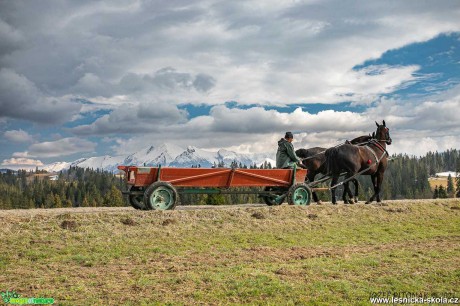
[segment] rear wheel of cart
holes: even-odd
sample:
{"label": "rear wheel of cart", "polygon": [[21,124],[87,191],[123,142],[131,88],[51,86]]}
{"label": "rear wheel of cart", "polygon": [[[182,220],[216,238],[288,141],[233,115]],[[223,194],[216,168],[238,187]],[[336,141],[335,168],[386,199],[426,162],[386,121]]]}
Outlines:
{"label": "rear wheel of cart", "polygon": [[149,186],[146,190],[144,194],[144,202],[146,205],[147,209],[158,210],[169,210],[173,209],[178,204],[179,200],[179,196],[176,189],[170,184],[166,182],[155,182]]}
{"label": "rear wheel of cart", "polygon": [[305,206],[310,204],[312,194],[310,188],[304,183],[299,183],[290,187],[287,197],[287,202],[291,205],[296,205]]}
{"label": "rear wheel of cart", "polygon": [[[271,206],[279,205],[282,203],[277,203],[275,200],[276,197],[282,194],[281,192],[276,194],[266,195],[262,196],[263,199],[266,205]],[[272,191],[276,190],[276,187],[265,187],[264,191]]]}
{"label": "rear wheel of cart", "polygon": [[[142,194],[131,194],[129,195],[128,196],[128,201],[131,206],[136,209],[141,210],[145,210],[147,209],[144,203],[144,195]],[[136,187],[132,186],[134,187],[131,187],[130,191],[142,191],[142,188]]]}

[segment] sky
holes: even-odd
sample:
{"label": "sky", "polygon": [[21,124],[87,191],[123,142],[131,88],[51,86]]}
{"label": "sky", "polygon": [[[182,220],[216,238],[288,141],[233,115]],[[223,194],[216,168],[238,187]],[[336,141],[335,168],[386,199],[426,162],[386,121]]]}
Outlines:
{"label": "sky", "polygon": [[393,141],[388,152],[418,155],[460,147],[460,4],[459,0],[431,1],[416,0],[400,1],[293,0],[237,1],[192,0],[144,1],[15,1],[0,1],[0,168],[34,167],[58,161],[71,161],[84,157],[107,155],[127,155],[148,146],[167,142],[186,147],[190,145],[211,150],[224,148],[243,153],[275,153],[278,139],[287,131],[294,132],[294,148],[327,147],[376,130],[375,122],[385,120]]}

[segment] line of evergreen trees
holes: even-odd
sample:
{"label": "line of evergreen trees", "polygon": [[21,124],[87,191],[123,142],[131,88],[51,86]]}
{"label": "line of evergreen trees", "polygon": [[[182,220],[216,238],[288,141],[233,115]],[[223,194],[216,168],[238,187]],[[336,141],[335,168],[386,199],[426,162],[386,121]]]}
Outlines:
{"label": "line of evergreen trees", "polygon": [[[458,176],[460,176],[460,150],[452,149],[442,153],[436,152],[429,152],[422,158],[400,154],[392,156],[385,174],[382,193],[383,199],[414,199],[431,198],[437,195],[431,190],[428,179],[430,177],[434,177],[436,173],[448,171],[456,171]],[[373,193],[373,189],[371,181],[369,177],[362,176],[358,178],[360,183],[364,198],[368,198]],[[460,179],[457,179],[457,185],[456,192],[454,192],[453,180],[450,178],[451,187],[446,193],[445,197],[452,197],[458,192],[460,196]],[[438,188],[438,197],[441,197]]]}
{"label": "line of evergreen trees", "polygon": [[126,204],[120,191],[124,184],[123,180],[110,173],[105,171],[77,168],[73,167],[66,171],[60,172],[57,181],[49,181],[45,176],[25,171],[0,173],[0,209],[23,208],[49,208],[72,207],[126,206]]}
{"label": "line of evergreen trees", "polygon": [[[109,172],[104,171],[78,168],[73,167],[68,170],[60,172],[57,181],[44,180],[42,175],[24,171],[0,173],[0,209],[25,208],[91,207],[108,206],[127,206],[126,202],[120,191],[126,188],[124,180]],[[442,153],[430,152],[421,158],[399,154],[393,155],[385,175],[382,193],[382,199],[413,199],[439,197],[460,197],[460,151],[453,149]],[[240,194],[232,194],[230,195],[182,195],[181,200],[182,204],[205,204],[212,205],[240,203],[259,203],[263,202],[256,195]],[[456,170],[457,178],[455,185],[452,177],[449,178],[447,188],[441,186],[432,191],[429,184],[428,178],[436,173]],[[362,176],[358,178],[360,185],[360,199],[366,199],[374,192],[369,176]],[[328,191],[319,195],[324,200],[328,200],[330,196]],[[271,163],[265,163],[259,168],[272,169]],[[237,168],[248,168],[235,162],[231,166]],[[250,165],[249,168],[256,168],[256,165]],[[222,167],[222,164],[214,166]]]}

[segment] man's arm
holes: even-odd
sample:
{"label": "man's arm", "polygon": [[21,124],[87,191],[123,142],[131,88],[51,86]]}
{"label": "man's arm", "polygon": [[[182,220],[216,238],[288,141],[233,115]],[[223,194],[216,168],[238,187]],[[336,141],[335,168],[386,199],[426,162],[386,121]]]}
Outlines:
{"label": "man's arm", "polygon": [[295,154],[293,146],[291,143],[287,143],[286,146],[288,156],[290,157],[292,161],[296,162],[300,162],[302,160]]}

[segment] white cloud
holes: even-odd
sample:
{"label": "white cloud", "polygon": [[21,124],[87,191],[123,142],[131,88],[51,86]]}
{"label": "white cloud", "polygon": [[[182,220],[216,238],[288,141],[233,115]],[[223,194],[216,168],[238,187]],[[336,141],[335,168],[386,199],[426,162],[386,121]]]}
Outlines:
{"label": "white cloud", "polygon": [[60,5],[30,5],[17,9],[17,2],[3,3],[1,11],[8,12],[8,23],[2,22],[4,30],[23,42],[19,50],[1,58],[2,66],[13,70],[27,79],[49,98],[71,94],[93,99],[103,96],[108,99],[123,95],[142,103],[151,103],[144,97],[154,96],[157,101],[177,104],[186,102],[216,104],[232,100],[240,103],[283,104],[306,102],[334,103],[347,100],[368,102],[413,80],[418,67],[387,67],[378,74],[367,74],[363,71],[353,71],[353,67],[369,59],[377,58],[385,52],[411,43],[425,41],[441,33],[460,31],[458,4],[452,1],[418,3],[416,7],[411,3],[396,1],[383,5],[378,1],[344,5],[342,1],[316,2],[274,1],[273,6],[255,1],[234,2],[210,0],[153,3],[141,1],[126,5],[112,2],[87,3],[73,2]]}
{"label": "white cloud", "polygon": [[460,140],[458,137],[454,136],[428,137],[410,137],[414,134],[410,133],[406,133],[404,137],[399,138],[395,141],[393,143],[390,149],[390,152],[401,153],[418,156],[424,156],[428,151],[435,152],[441,152],[445,151],[449,149],[460,148]]}
{"label": "white cloud", "polygon": [[[45,2],[22,5],[20,1],[1,2],[0,11],[0,124],[7,118],[54,124],[80,119],[87,114],[101,109],[113,111],[89,124],[79,126],[71,130],[78,135],[133,135],[116,150],[133,150],[148,143],[171,139],[182,145],[192,144],[208,148],[219,147],[240,148],[245,151],[260,151],[275,145],[277,138],[287,130],[298,131],[298,145],[329,145],[341,140],[372,131],[374,120],[386,119],[395,135],[395,151],[410,150],[410,144],[398,144],[398,139],[410,139],[414,134],[426,140],[426,149],[433,140],[440,148],[449,144],[449,137],[458,138],[455,116],[459,101],[457,95],[429,100],[404,102],[380,97],[421,79],[418,66],[380,65],[358,70],[353,68],[388,51],[413,43],[426,41],[440,34],[460,31],[458,1],[429,2],[368,1],[357,4],[340,1],[242,1],[138,1],[129,4],[110,1],[92,2]],[[227,101],[235,101],[241,104],[276,105],[307,103],[334,103],[349,101],[369,107],[364,113],[328,111],[310,114],[300,109],[288,114],[261,108],[230,109],[221,105]],[[96,145],[86,140],[73,138],[32,145],[28,151],[37,156],[55,157],[94,150]],[[176,105],[186,103],[215,105],[210,115],[189,119],[187,113],[178,109]],[[96,104],[80,104],[70,102],[76,97],[88,99]],[[59,149],[55,152],[51,149],[54,144]]]}
{"label": "white cloud", "polygon": [[[214,106],[211,111],[209,116],[196,117],[186,122],[165,125],[159,124],[127,140],[119,140],[117,145],[113,147],[117,154],[124,152],[133,152],[150,144],[158,144],[164,142],[173,142],[184,147],[188,145],[192,145],[209,149],[214,149],[223,147],[244,152],[263,152],[271,149],[285,132],[290,130],[296,133],[295,141],[303,145],[316,146],[309,136],[314,135],[318,138],[324,137],[323,143],[332,144],[343,139],[350,139],[363,134],[367,130],[371,133],[375,128],[374,121],[362,114],[348,112],[324,111],[317,114],[311,114],[299,108],[290,113],[281,113],[275,110],[266,110],[260,107],[255,107],[248,109],[229,108],[225,106]],[[123,128],[122,124],[112,129]]]}
{"label": "white cloud", "polygon": [[28,158],[12,158],[8,159],[4,159],[0,166],[4,168],[6,168],[14,170],[22,169],[26,170],[30,170],[34,169],[38,166],[43,166],[44,164],[39,160],[32,159]]}
{"label": "white cloud", "polygon": [[12,157],[19,158],[33,158],[37,156],[31,156],[28,151],[23,151],[25,152],[14,152],[12,156]]}
{"label": "white cloud", "polygon": [[96,144],[87,140],[74,137],[64,138],[56,141],[37,143],[30,146],[28,150],[32,155],[45,158],[50,157],[60,157],[70,155],[77,153],[88,152],[93,152],[96,146]]}
{"label": "white cloud", "polygon": [[14,142],[19,142],[17,143],[26,142],[31,142],[34,140],[32,135],[29,134],[25,131],[21,129],[17,130],[11,130],[4,132],[4,137],[8,140]]}

